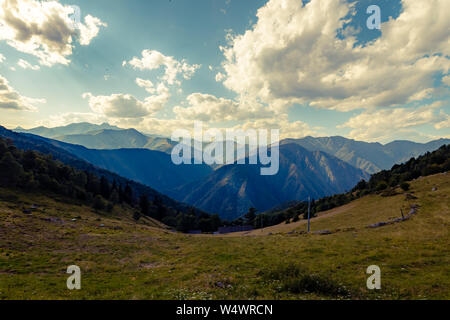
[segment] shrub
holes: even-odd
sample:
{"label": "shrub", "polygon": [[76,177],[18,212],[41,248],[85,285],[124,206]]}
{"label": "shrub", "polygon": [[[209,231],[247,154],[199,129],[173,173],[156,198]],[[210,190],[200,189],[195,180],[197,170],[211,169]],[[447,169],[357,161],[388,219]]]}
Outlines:
{"label": "shrub", "polygon": [[106,205],[106,204],[104,200],[100,195],[96,195],[93,202],[93,208],[97,210],[101,210],[105,209]]}
{"label": "shrub", "polygon": [[410,189],[410,184],[406,182],[402,182],[400,186],[402,190],[407,191]]}
{"label": "shrub", "polygon": [[141,213],[138,211],[134,211],[133,215],[133,219],[136,221],[138,221],[141,217]]}
{"label": "shrub", "polygon": [[106,211],[110,213],[112,212],[114,208],[114,204],[110,203],[112,202],[107,202],[106,209]]}
{"label": "shrub", "polygon": [[382,181],[378,183],[376,189],[376,191],[380,191],[385,190],[388,186],[386,182]]}
{"label": "shrub", "polygon": [[263,271],[260,273],[265,280],[281,282],[278,290],[290,292],[295,294],[304,293],[315,293],[330,296],[339,297],[350,296],[350,292],[346,287],[327,277],[317,274],[313,274],[307,270],[295,264],[290,264],[286,265],[283,265],[267,271]]}
{"label": "shrub", "polygon": [[176,217],[171,216],[167,216],[163,218],[162,221],[165,225],[169,226],[174,227],[177,225],[177,221]]}

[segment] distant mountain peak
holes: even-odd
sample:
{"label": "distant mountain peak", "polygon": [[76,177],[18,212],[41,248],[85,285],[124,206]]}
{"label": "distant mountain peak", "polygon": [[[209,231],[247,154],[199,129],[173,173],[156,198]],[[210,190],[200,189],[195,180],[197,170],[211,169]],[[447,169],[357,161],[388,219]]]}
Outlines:
{"label": "distant mountain peak", "polygon": [[116,126],[112,126],[107,123],[106,122],[100,125],[94,124],[87,122],[81,122],[77,123],[72,123],[64,126],[52,127],[39,126],[34,128],[28,129],[24,129],[20,127],[13,130],[21,133],[30,133],[42,136],[48,138],[53,138],[61,136],[79,134],[85,134],[88,132],[97,130],[106,129],[120,130],[120,128]]}
{"label": "distant mountain peak", "polygon": [[280,141],[280,145],[294,143],[301,145],[311,151],[321,151],[333,155],[346,162],[371,174],[375,173],[381,170],[390,169],[394,164],[401,163],[408,160],[412,157],[418,156],[430,151],[434,150],[444,144],[450,143],[450,139],[442,139],[431,141],[427,143],[421,143],[404,140],[397,140],[383,145],[378,142],[370,142],[358,141],[339,136],[332,137],[307,137],[299,139],[287,139]]}

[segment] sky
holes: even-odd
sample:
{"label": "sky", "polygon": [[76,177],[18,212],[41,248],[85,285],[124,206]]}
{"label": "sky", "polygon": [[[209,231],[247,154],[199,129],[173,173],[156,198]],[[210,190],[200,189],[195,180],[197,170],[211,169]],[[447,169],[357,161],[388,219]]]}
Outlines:
{"label": "sky", "polygon": [[[386,142],[403,139],[424,142],[450,136],[450,2],[446,0],[363,0],[357,1],[335,0],[195,0],[74,0],[48,1],[26,0],[0,0],[0,124],[8,128],[45,126],[52,127],[85,121],[99,124],[105,122],[124,128],[135,128],[143,132],[168,136],[176,129],[193,129],[193,121],[203,121],[204,128],[279,129],[282,137],[325,136],[341,135],[356,140]],[[366,21],[373,13],[367,13],[367,8],[375,3],[380,9],[381,29],[368,29]],[[72,6],[78,6],[80,15],[76,15]]]}

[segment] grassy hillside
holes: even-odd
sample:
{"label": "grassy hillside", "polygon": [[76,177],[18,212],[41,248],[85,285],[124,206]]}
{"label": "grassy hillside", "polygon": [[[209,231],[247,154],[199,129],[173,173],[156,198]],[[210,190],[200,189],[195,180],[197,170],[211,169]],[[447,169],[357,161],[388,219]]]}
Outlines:
{"label": "grassy hillside", "polygon": [[[418,199],[407,200],[404,192],[394,196],[368,195],[335,210],[321,213],[312,222],[312,231],[331,230],[332,235],[302,234],[306,227],[303,221],[275,226],[248,234],[236,234],[232,236],[188,235],[173,233],[160,227],[150,218],[139,224],[132,222],[131,212],[118,207],[109,215],[100,215],[88,207],[52,200],[45,195],[13,194],[7,190],[0,188],[0,299],[193,299],[223,298],[228,299],[309,299],[334,298],[375,299],[450,299],[450,199],[450,172],[413,180],[408,192]],[[70,292],[66,287],[66,267],[72,264],[80,265],[82,272],[82,290]],[[410,220],[368,230],[367,225],[400,216],[400,208],[407,212],[411,204],[419,205],[418,212]],[[373,292],[366,289],[366,267],[374,264],[381,267],[382,290]],[[33,203],[39,206],[30,214],[24,214],[23,209],[29,208]]]}

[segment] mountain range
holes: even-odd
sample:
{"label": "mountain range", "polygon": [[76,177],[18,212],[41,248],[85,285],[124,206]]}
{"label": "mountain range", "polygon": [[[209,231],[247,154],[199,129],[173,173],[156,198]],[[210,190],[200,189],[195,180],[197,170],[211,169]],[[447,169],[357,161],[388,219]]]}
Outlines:
{"label": "mountain range", "polygon": [[[285,139],[280,141],[280,145],[295,143],[310,151],[320,151],[325,152],[371,174],[391,168],[395,164],[401,163],[430,151],[434,150],[445,144],[450,144],[450,139],[440,139],[425,143],[420,143],[408,141],[394,141],[387,144],[363,142],[338,136],[328,137],[313,137],[309,136],[299,139]],[[77,144],[92,149],[142,148],[170,153],[176,143],[169,138],[153,135],[144,134],[134,129],[121,129],[105,123],[100,125],[85,123],[79,123],[66,126],[53,128],[39,127],[27,130],[22,128],[17,128],[13,131],[30,133],[72,144]]]}
{"label": "mountain range", "polygon": [[142,183],[163,193],[165,193],[179,186],[201,178],[212,172],[212,168],[205,164],[197,165],[188,165],[184,164],[178,165],[173,164],[170,155],[164,152],[136,148],[107,150],[91,149],[78,145],[71,144],[38,136],[34,137],[40,139],[51,145],[68,152],[83,160],[103,169],[114,172],[122,176],[137,182]]}
{"label": "mountain range", "polygon": [[[152,199],[156,197],[160,198],[165,205],[177,211],[186,213],[190,212],[192,206],[179,202],[144,184],[136,182],[119,175],[115,172],[108,171],[93,164],[62,148],[58,147],[59,142],[31,134],[17,133],[0,126],[0,137],[11,139],[16,147],[23,150],[33,150],[41,153],[46,154],[63,163],[77,169],[92,173],[98,177],[103,176],[110,181],[114,181],[124,186],[128,184],[137,192],[136,197],[142,194],[146,195]],[[79,146],[74,146],[74,148],[84,148]]]}
{"label": "mountain range", "polygon": [[259,165],[226,165],[216,170],[204,179],[187,184],[168,194],[174,198],[193,205],[208,212],[218,212],[224,219],[234,219],[245,214],[250,207],[254,207],[262,212],[283,203],[295,200],[304,200],[309,197],[318,198],[351,189],[359,181],[370,176],[362,170],[358,169],[335,157],[320,151],[311,152],[297,144],[285,144],[280,147],[280,166],[278,174],[271,176],[261,176]]}
{"label": "mountain range", "polygon": [[81,145],[91,149],[109,149],[132,148],[139,148],[165,152],[169,154],[173,147],[176,143],[171,141],[169,138],[145,135],[134,129],[125,129],[121,130],[113,129],[101,129],[99,130],[95,130],[82,134],[73,134],[54,137],[54,139],[64,142]]}
{"label": "mountain range", "polygon": [[423,144],[409,141],[396,141],[386,144],[362,142],[340,137],[307,137],[300,139],[287,139],[280,141],[280,170],[276,176],[261,176],[258,165],[228,165],[218,166],[196,165],[174,165],[169,154],[174,144],[169,138],[144,134],[134,129],[122,129],[105,124],[99,125],[82,123],[56,128],[40,127],[28,130],[15,129],[39,135],[43,141],[94,165],[151,187],[173,198],[212,213],[219,213],[222,218],[234,219],[242,215],[251,207],[264,211],[291,201],[305,200],[309,197],[317,198],[350,190],[360,179],[366,179],[372,174],[392,167],[395,163],[400,163],[450,143],[450,139],[442,139]]}
{"label": "mountain range", "polygon": [[426,143],[419,143],[408,141],[395,141],[384,145],[379,143],[371,143],[344,138],[339,136],[329,137],[321,137],[317,138],[308,136],[300,139],[286,139],[281,141],[279,145],[294,143],[312,151],[322,151],[331,154],[344,161],[371,174],[384,170],[388,170],[395,164],[403,163],[412,158],[437,149],[441,146],[450,143],[450,139],[442,139],[436,140]]}
{"label": "mountain range", "polygon": [[116,126],[112,126],[107,123],[105,123],[98,125],[85,122],[79,123],[73,123],[65,126],[61,126],[52,128],[41,126],[29,129],[25,129],[21,127],[16,127],[13,131],[20,133],[29,133],[37,135],[48,138],[53,138],[66,135],[79,134],[85,134],[90,131],[107,129],[118,130],[122,129]]}

